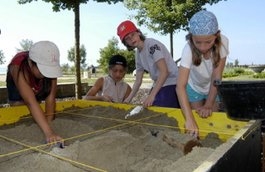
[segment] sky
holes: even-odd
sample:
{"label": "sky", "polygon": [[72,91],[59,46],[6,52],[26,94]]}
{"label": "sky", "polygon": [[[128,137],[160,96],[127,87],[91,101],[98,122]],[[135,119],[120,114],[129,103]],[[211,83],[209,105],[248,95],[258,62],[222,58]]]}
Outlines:
{"label": "sky", "polygon": [[[58,46],[61,55],[60,63],[74,65],[67,60],[67,51],[74,46],[74,13],[68,10],[64,10],[57,12],[52,12],[52,4],[44,2],[40,0],[22,5],[18,4],[16,0],[1,0],[0,13],[0,27],[1,31],[0,40],[0,50],[2,50],[5,56],[5,64],[0,65],[0,68],[5,68],[11,59],[16,53],[16,48],[20,48],[20,42],[24,39],[28,39],[34,42],[45,40],[53,41]],[[261,64],[265,64],[265,13],[263,12],[265,5],[265,0],[226,0],[210,6],[208,5],[205,7],[216,15],[221,33],[227,36],[229,40],[229,45],[230,53],[226,62],[234,62],[237,58],[240,65]],[[80,8],[80,44],[84,45],[87,52],[86,63],[89,65],[98,65],[97,61],[100,57],[100,49],[106,47],[109,40],[114,37],[118,38],[116,31],[117,26],[123,21],[128,19],[133,12],[128,10],[120,3],[109,5],[106,3],[97,3],[91,0],[86,4],[82,4]],[[186,43],[185,39],[186,31],[180,31],[174,34],[174,61],[181,57],[182,49]],[[143,26],[137,26],[141,31],[149,37],[157,39],[163,43],[170,49],[170,44],[169,35],[164,36],[149,30]],[[120,43],[120,48],[125,49],[125,47]],[[136,20],[131,20],[136,23]]]}

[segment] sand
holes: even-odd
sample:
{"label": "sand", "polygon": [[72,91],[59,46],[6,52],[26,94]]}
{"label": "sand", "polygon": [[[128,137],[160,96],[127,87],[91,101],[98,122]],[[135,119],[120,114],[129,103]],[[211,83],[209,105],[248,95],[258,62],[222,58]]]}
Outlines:
{"label": "sand", "polygon": [[53,171],[60,172],[104,171],[119,172],[148,172],[175,171],[188,172],[192,171],[197,167],[209,156],[214,152],[215,148],[222,144],[222,143],[214,133],[200,141],[203,147],[194,147],[192,151],[186,155],[179,149],[171,146],[163,140],[164,134],[174,136],[175,139],[183,143],[190,139],[189,135],[179,133],[177,121],[173,118],[170,118],[163,114],[144,109],[140,114],[125,120],[124,117],[127,111],[118,108],[94,106],[84,109],[77,109],[73,108],[57,114],[56,118],[52,124],[53,129],[65,139],[65,146],[63,149],[55,145],[45,145],[44,137],[39,128],[31,118],[26,118],[15,124],[1,127],[0,132],[0,171],[39,172]]}

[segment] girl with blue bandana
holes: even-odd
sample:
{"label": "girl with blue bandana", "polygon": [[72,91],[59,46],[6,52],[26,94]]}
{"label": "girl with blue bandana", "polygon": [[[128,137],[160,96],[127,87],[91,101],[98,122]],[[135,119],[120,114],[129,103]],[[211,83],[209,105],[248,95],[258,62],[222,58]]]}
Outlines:
{"label": "girl with blue bandana", "polygon": [[192,109],[196,110],[196,111],[200,117],[205,118],[211,115],[213,111],[218,111],[218,104],[217,89],[214,84],[214,80],[221,80],[226,61],[226,58],[229,53],[228,46],[228,39],[220,33],[217,20],[214,14],[208,11],[202,10],[193,15],[189,23],[189,33],[186,37],[187,43],[183,49],[180,64],[176,90],[178,95],[179,102],[183,113],[186,119],[185,125],[187,132],[196,137],[199,135],[197,124],[192,113]]}

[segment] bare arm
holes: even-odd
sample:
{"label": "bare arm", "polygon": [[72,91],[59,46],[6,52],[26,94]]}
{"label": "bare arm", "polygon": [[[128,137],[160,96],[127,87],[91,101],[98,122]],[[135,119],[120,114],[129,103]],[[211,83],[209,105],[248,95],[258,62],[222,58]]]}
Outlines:
{"label": "bare arm", "polygon": [[155,97],[165,82],[169,74],[165,59],[163,58],[159,60],[156,63],[156,65],[160,73],[160,75],[159,75],[154,87],[152,89],[149,95],[144,102],[144,106],[147,107],[152,105],[154,101]]}
{"label": "bare arm", "polygon": [[98,78],[91,89],[88,91],[84,99],[89,100],[105,101],[109,101],[109,102],[113,101],[111,99],[111,97],[107,96],[98,96],[97,93],[102,90],[104,82],[104,78],[102,77],[100,78]]}
{"label": "bare arm", "polygon": [[131,86],[128,84],[127,85],[127,89],[123,100],[125,100],[130,94],[132,90]]}
{"label": "bare arm", "polygon": [[51,84],[51,91],[47,98],[45,100],[45,111],[48,122],[50,122],[54,119],[55,115],[54,116],[55,109],[55,105],[56,101],[55,101],[57,89],[57,79],[52,79]]}
{"label": "bare arm", "polygon": [[144,75],[144,71],[137,71],[136,74],[136,78],[134,83],[133,86],[132,90],[130,94],[124,101],[126,103],[130,103],[131,101],[138,91],[142,83],[143,75]]}
{"label": "bare arm", "polygon": [[190,104],[188,98],[186,90],[186,86],[187,86],[190,69],[180,66],[178,75],[176,91],[177,93],[179,102],[181,107],[182,113],[183,113],[186,120],[185,125],[187,132],[188,133],[196,137],[199,135],[198,128],[198,127],[194,118]]}
{"label": "bare arm", "polygon": [[222,58],[219,63],[219,65],[215,68],[214,69],[212,75],[210,88],[209,92],[208,97],[203,107],[197,109],[197,111],[201,117],[207,117],[211,115],[212,113],[212,111],[216,111],[217,109],[217,107],[215,105],[215,101],[217,94],[217,89],[215,85],[214,87],[214,80],[221,80],[222,78],[222,74],[225,66],[226,60],[226,58]]}
{"label": "bare arm", "polygon": [[12,66],[11,69],[11,74],[14,79],[15,84],[18,89],[20,94],[29,110],[31,114],[44,133],[46,137],[46,141],[49,142],[55,142],[60,141],[63,139],[61,137],[56,135],[53,131],[49,125],[44,113],[40,106],[38,101],[36,100],[35,95],[32,90],[28,83],[26,81],[22,73],[18,71],[18,67],[14,66]]}
{"label": "bare arm", "polygon": [[213,71],[211,82],[210,90],[209,92],[208,99],[206,101],[205,105],[208,106],[213,106],[214,103],[217,95],[217,89],[215,85],[214,87],[214,81],[217,80],[221,80],[222,78],[222,74],[225,66],[226,60],[226,58],[222,58],[219,63],[219,64]]}

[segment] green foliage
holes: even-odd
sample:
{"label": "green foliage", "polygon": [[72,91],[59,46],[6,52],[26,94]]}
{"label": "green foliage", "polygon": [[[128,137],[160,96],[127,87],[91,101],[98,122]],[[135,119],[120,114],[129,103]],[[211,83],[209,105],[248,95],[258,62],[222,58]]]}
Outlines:
{"label": "green foliage", "polygon": [[[52,3],[53,5],[53,11],[58,12],[59,12],[61,8],[62,10],[69,9],[67,10],[75,9],[77,5],[84,4],[85,4],[90,0],[41,0],[48,3]],[[100,2],[105,2],[109,4],[120,2],[123,2],[123,0],[95,0],[93,1]],[[33,1],[39,1],[37,0],[18,0],[18,3],[21,4],[31,3]]]}
{"label": "green foliage", "polygon": [[161,33],[159,34],[165,35],[169,34],[170,38],[170,51],[173,58],[173,34],[181,30],[188,30],[188,22],[191,17],[197,12],[203,9],[204,5],[208,4],[212,5],[222,0],[140,0],[142,1],[136,0],[126,0],[124,3],[127,8],[136,12],[136,14],[130,17],[136,19],[139,26],[144,25],[148,28],[156,33]]}
{"label": "green foliage", "polygon": [[2,50],[0,50],[0,65],[3,64],[4,64],[5,60],[4,61],[5,57],[4,54]]}
{"label": "green foliage", "polygon": [[239,65],[239,60],[237,58],[234,63],[236,67],[237,66]]}
{"label": "green foliage", "polygon": [[97,60],[97,61],[99,64],[100,68],[102,68],[104,72],[107,72],[108,70],[108,62],[111,56],[115,54],[119,51],[118,45],[118,41],[114,36],[113,38],[109,40],[107,46],[101,49],[100,50],[100,59]]}
{"label": "green foliage", "polygon": [[30,47],[33,45],[33,41],[28,39],[24,39],[19,43],[21,48],[16,48],[17,52],[25,51],[29,51]]}
{"label": "green foliage", "polygon": [[242,68],[234,68],[234,72],[239,75],[244,74],[245,70]]}
{"label": "green foliage", "polygon": [[145,25],[151,30],[155,32],[159,32],[163,35],[170,34],[168,33],[173,33],[179,30],[187,30],[188,26],[188,22],[192,15],[201,10],[202,10],[204,5],[209,4],[211,5],[217,3],[222,0],[195,0],[197,1],[191,0],[141,0],[143,1],[135,0],[125,0],[125,6],[130,10],[137,10],[137,15],[131,16],[137,20],[139,25]]}
{"label": "green foliage", "polygon": [[232,72],[226,73],[227,72],[223,73],[223,78],[227,78],[234,77],[238,76],[238,74]]}
{"label": "green foliage", "polygon": [[[43,0],[44,2],[51,3],[53,4],[53,8],[52,6],[53,11],[58,12],[61,10],[59,9],[66,10],[64,9],[72,10],[74,13],[75,17],[74,21],[75,29],[75,46],[77,50],[76,53],[75,61],[76,77],[76,85],[77,87],[76,96],[78,99],[81,98],[81,82],[80,63],[80,56],[79,52],[80,38],[80,4],[85,3],[86,3],[90,0]],[[110,4],[112,3],[116,3],[122,0],[95,0],[93,1],[102,2],[106,2]],[[18,3],[21,4],[31,3],[33,0],[18,0]],[[34,0],[36,1],[38,1],[39,0]]]}
{"label": "green foliage", "polygon": [[123,49],[121,50],[119,50],[118,54],[123,55],[125,57],[126,57],[128,68],[127,74],[128,73],[133,73],[133,72],[135,69],[135,54],[134,56],[135,52],[134,51],[130,51]]}
{"label": "green foliage", "polygon": [[117,38],[113,37],[113,38],[109,40],[107,46],[101,49],[100,50],[100,60],[99,58],[97,62],[98,62],[101,69],[106,73],[108,72],[108,64],[109,60],[113,55],[118,54],[122,55],[125,57],[126,57],[128,65],[128,73],[132,73],[132,72],[135,68],[134,51],[121,50],[118,46],[119,41],[118,40]]}
{"label": "green foliage", "polygon": [[[87,65],[86,62],[86,55],[87,55],[85,46],[83,45],[81,45],[80,50],[80,64],[81,64],[83,69],[85,69]],[[75,47],[72,47],[72,49],[71,47],[69,51],[68,49],[68,55],[67,57],[70,62],[74,62],[74,64],[76,60],[75,59],[76,55],[75,54]]]}
{"label": "green foliage", "polygon": [[226,67],[224,72],[223,74],[223,78],[233,78],[231,77],[235,78],[235,77],[243,79],[264,79],[265,77],[265,72],[257,73],[253,72],[253,71],[246,67]]}
{"label": "green foliage", "polygon": [[70,72],[69,69],[70,71],[70,66],[67,62],[66,64],[62,64],[61,67],[63,73],[65,74]]}
{"label": "green foliage", "polygon": [[[33,44],[33,41],[28,39],[24,39],[19,43],[21,47],[22,48],[16,48],[17,52],[24,51],[28,51]],[[2,50],[0,50],[0,65],[5,63],[5,59],[4,61],[5,57],[4,54]]]}
{"label": "green foliage", "polygon": [[227,62],[226,67],[227,68],[232,68],[234,66],[233,63],[234,62]]}
{"label": "green foliage", "polygon": [[256,73],[252,76],[254,77],[252,78],[263,79],[265,78],[265,73],[263,72],[261,73]]}
{"label": "green foliage", "polygon": [[244,68],[238,67],[232,67],[230,68],[225,68],[225,70],[223,74],[223,78],[235,77],[243,75],[250,75],[254,73]]}

